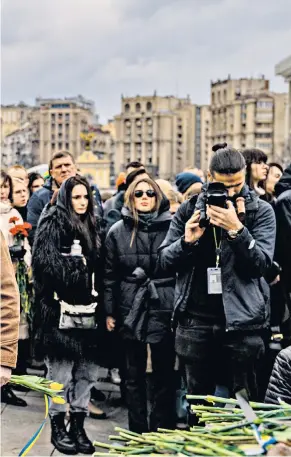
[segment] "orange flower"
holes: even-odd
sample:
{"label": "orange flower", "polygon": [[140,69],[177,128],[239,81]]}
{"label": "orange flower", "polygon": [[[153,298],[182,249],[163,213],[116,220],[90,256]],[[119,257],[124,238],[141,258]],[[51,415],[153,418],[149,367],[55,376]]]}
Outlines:
{"label": "orange flower", "polygon": [[32,229],[32,225],[29,223],[28,222],[24,222],[23,227],[28,230],[31,230]]}
{"label": "orange flower", "polygon": [[28,233],[26,229],[22,229],[21,234],[22,232],[23,236],[28,237]]}
{"label": "orange flower", "polygon": [[19,220],[19,218],[15,216],[14,216],[9,219],[9,223],[13,223]]}
{"label": "orange flower", "polygon": [[16,226],[15,226],[8,231],[14,236],[18,233],[18,228],[17,230]]}

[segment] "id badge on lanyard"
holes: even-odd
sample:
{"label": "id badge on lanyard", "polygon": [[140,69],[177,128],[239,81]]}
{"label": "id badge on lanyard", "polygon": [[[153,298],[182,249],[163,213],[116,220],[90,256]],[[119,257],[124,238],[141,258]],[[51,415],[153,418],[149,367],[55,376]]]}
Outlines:
{"label": "id badge on lanyard", "polygon": [[219,266],[221,250],[221,240],[219,245],[218,246],[217,240],[216,231],[215,227],[213,227],[214,237],[216,249],[216,267],[214,268],[207,268],[207,276],[208,294],[222,294],[222,288],[221,269]]}

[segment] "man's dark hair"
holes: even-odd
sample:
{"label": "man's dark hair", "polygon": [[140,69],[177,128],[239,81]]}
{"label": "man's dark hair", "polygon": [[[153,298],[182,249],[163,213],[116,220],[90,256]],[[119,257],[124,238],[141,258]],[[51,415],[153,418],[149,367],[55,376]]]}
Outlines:
{"label": "man's dark hair", "polygon": [[10,202],[12,202],[13,188],[12,178],[11,178],[9,174],[8,174],[3,170],[1,168],[1,180],[3,180],[3,184],[4,184],[8,183],[10,188],[8,198]]}
{"label": "man's dark hair", "polygon": [[242,154],[246,163],[246,181],[247,185],[251,188],[253,188],[253,182],[251,169],[251,165],[254,164],[267,163],[268,158],[266,154],[262,151],[259,149],[253,148],[243,149]]}
{"label": "man's dark hair", "polygon": [[128,168],[133,168],[137,169],[140,168],[144,168],[144,166],[141,162],[135,161],[131,162],[126,165],[126,170],[130,169]]}
{"label": "man's dark hair", "polygon": [[50,172],[50,171],[53,167],[53,161],[57,159],[68,157],[70,157],[72,160],[74,164],[75,162],[75,160],[72,154],[68,151],[62,150],[64,151],[59,151],[53,154],[53,155],[50,160],[49,165],[49,174]]}
{"label": "man's dark hair", "polygon": [[212,176],[215,172],[221,174],[234,174],[239,172],[245,168],[245,161],[241,153],[237,150],[233,148],[227,146],[227,143],[223,143],[219,144],[215,144],[212,149],[215,153],[211,160],[209,169]]}
{"label": "man's dark hair", "polygon": [[146,168],[140,168],[135,170],[130,173],[129,174],[126,179],[126,190],[136,178],[138,176],[142,174],[148,174],[145,169]]}
{"label": "man's dark hair", "polygon": [[267,165],[269,165],[269,169],[273,167],[277,167],[283,174],[284,172],[284,170],[281,164],[274,162],[272,162]]}

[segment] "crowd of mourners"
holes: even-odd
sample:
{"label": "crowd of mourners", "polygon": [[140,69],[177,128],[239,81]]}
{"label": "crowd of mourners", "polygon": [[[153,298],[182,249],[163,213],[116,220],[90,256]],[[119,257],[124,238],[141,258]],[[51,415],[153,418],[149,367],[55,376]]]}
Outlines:
{"label": "crowd of mourners", "polygon": [[[2,369],[13,370],[13,374],[27,374],[30,367],[43,369],[47,378],[64,385],[65,405],[52,403],[50,407],[51,443],[63,454],[94,453],[94,448],[85,431],[84,420],[87,415],[97,419],[107,419],[99,404],[107,397],[98,389],[99,367],[107,368],[110,380],[120,386],[120,398],[115,399],[116,404],[124,404],[128,410],[128,430],[139,433],[165,428],[185,428],[197,424],[196,416],[191,413],[185,394],[201,395],[214,394],[232,398],[240,389],[246,389],[249,399],[277,403],[281,400],[291,404],[291,164],[284,169],[279,163],[268,163],[265,153],[257,149],[236,150],[225,144],[213,145],[213,155],[206,175],[202,170],[189,168],[178,174],[174,182],[153,178],[141,162],[131,162],[117,178],[115,193],[100,193],[97,185],[82,175],[69,151],[56,152],[50,160],[48,177],[28,172],[20,164],[1,171],[0,228],[9,251],[20,296],[20,319],[17,362],[13,357],[1,361]],[[25,408],[27,402],[9,385],[2,382],[0,401]],[[2,315],[3,327],[10,313]]]}

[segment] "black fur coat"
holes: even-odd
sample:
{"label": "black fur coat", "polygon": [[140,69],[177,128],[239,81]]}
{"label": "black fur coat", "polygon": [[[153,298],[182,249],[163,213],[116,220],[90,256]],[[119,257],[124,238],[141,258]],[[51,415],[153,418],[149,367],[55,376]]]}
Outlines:
{"label": "black fur coat", "polygon": [[97,247],[84,255],[87,262],[86,266],[81,258],[61,255],[63,248],[71,246],[74,239],[80,239],[84,254],[86,250],[86,242],[73,228],[66,212],[58,206],[53,206],[40,221],[37,231],[33,249],[33,256],[32,260],[36,301],[33,324],[34,348],[35,357],[42,359],[46,357],[59,360],[84,360],[95,361],[97,356],[98,336],[98,330],[75,329],[65,330],[59,330],[60,307],[58,302],[54,298],[54,291],[58,294],[59,298],[71,304],[81,304],[85,305],[91,303],[92,279],[92,273],[95,272],[95,288],[99,293],[102,280],[102,264]]}

